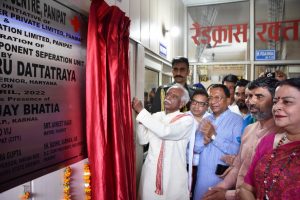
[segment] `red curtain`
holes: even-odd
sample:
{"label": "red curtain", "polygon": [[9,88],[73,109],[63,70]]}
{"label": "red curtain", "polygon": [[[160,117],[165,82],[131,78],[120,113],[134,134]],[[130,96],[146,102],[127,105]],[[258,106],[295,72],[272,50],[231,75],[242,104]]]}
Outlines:
{"label": "red curtain", "polygon": [[129,56],[129,28],[130,20],[118,7],[112,6],[108,6],[103,0],[99,1],[94,0],[91,5],[90,9],[88,29],[87,59],[86,74],[86,111],[88,155],[91,169],[92,183],[92,200],[112,200],[116,199],[129,200],[136,200],[136,194],[135,148],[134,142],[132,116],[130,104]]}

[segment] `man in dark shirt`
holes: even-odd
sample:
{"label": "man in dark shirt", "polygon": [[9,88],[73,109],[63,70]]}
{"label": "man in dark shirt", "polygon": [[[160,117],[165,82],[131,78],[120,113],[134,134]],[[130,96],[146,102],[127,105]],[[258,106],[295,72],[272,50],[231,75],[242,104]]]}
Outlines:
{"label": "man in dark shirt", "polygon": [[226,86],[230,92],[230,101],[229,108],[230,110],[230,106],[233,105],[235,99],[234,98],[234,94],[235,86],[238,80],[238,77],[237,76],[232,74],[229,74],[225,76],[222,81],[222,84]]}
{"label": "man in dark shirt", "polygon": [[[151,109],[151,113],[155,113],[160,111],[164,111],[164,101],[166,92],[170,87],[176,83],[178,83],[182,85],[188,90],[190,98],[192,96],[194,92],[197,88],[192,86],[188,86],[186,82],[190,71],[189,68],[189,62],[187,58],[183,57],[177,57],[172,60],[172,69],[173,77],[175,81],[173,83],[166,85],[161,86],[157,89],[153,102]],[[185,106],[180,110],[183,112],[188,110],[189,106],[189,105]]]}

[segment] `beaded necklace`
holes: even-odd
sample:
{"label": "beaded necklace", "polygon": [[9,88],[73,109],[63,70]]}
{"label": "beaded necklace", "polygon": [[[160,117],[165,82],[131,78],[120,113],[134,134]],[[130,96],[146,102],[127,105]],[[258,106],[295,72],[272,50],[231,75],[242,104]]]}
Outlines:
{"label": "beaded necklace", "polygon": [[[292,158],[296,156],[296,152],[294,150],[288,157],[288,159],[286,163],[283,163],[279,170],[279,172],[275,174],[273,180],[267,180],[272,178],[268,176],[270,172],[270,168],[273,158],[277,157],[276,156],[278,147],[279,147],[286,141],[287,137],[288,136],[284,135],[277,144],[275,148],[274,148],[266,166],[266,168],[264,174],[264,188],[265,194],[263,199],[265,200],[269,200],[268,193],[272,191],[274,184],[275,183],[277,182],[281,173],[290,163],[292,159]],[[269,186],[267,185],[270,181],[270,185]]]}

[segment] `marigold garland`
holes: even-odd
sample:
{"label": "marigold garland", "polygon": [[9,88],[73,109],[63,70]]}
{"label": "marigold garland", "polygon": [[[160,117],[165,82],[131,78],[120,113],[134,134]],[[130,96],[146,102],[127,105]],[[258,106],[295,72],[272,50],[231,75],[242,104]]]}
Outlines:
{"label": "marigold garland", "polygon": [[[83,174],[84,184],[85,200],[91,200],[91,185],[90,187],[91,179],[91,174],[90,170],[89,165],[90,164],[86,163],[84,165],[84,172]],[[63,184],[64,188],[63,189],[64,195],[63,200],[71,200],[70,188],[70,184],[71,178],[72,170],[70,166],[69,166],[65,168],[64,173],[64,177]],[[27,191],[26,192],[24,191],[23,195],[20,196],[21,200],[27,200],[31,198],[31,193]]]}
{"label": "marigold garland", "polygon": [[72,171],[70,166],[69,166],[65,168],[64,173],[64,179],[63,183],[64,189],[63,188],[64,194],[63,200],[71,200],[70,188],[70,184],[71,176]]}
{"label": "marigold garland", "polygon": [[21,195],[20,199],[23,200],[27,200],[31,198],[31,196],[30,192],[26,191],[28,192],[24,192],[23,195]]}
{"label": "marigold garland", "polygon": [[86,163],[84,165],[84,172],[83,176],[84,182],[85,200],[91,200],[91,188],[90,184],[91,180],[90,181],[91,175],[89,165],[90,164]]}

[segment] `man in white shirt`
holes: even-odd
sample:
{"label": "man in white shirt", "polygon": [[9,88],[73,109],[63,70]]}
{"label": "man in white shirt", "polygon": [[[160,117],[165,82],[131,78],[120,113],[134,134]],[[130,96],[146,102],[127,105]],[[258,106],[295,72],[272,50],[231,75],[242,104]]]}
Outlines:
{"label": "man in white shirt", "polygon": [[147,156],[143,165],[139,187],[138,199],[145,200],[153,200],[157,199],[164,200],[189,200],[188,175],[186,168],[186,150],[187,146],[193,126],[193,116],[180,112],[180,110],[189,100],[189,95],[186,89],[181,84],[175,84],[168,89],[164,101],[165,111],[157,112],[152,115],[142,106],[142,102],[135,98],[133,99],[132,106],[134,110],[138,113],[136,119],[139,123],[137,129],[138,140],[141,145],[149,144],[149,148]]}
{"label": "man in white shirt", "polygon": [[238,80],[235,86],[234,91],[234,102],[230,108],[231,111],[236,113],[240,115],[244,118],[249,114],[249,112],[247,106],[245,102],[245,93],[246,87],[249,82],[248,80],[242,79],[240,80]]}

